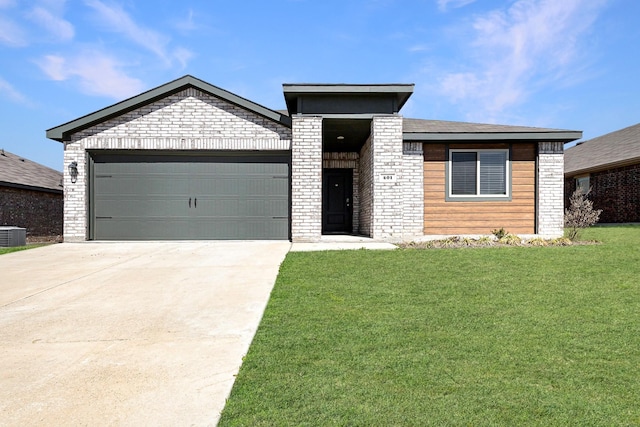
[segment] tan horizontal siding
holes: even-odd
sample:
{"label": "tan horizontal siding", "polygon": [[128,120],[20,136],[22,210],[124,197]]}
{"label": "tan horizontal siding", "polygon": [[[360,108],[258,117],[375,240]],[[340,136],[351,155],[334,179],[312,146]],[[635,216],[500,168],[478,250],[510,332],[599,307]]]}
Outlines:
{"label": "tan horizontal siding", "polygon": [[[511,150],[512,171],[511,178],[511,201],[465,202],[461,201],[447,202],[445,198],[445,170],[446,148],[445,144],[424,144],[424,233],[428,235],[433,234],[453,235],[462,234],[488,234],[495,229],[504,228],[510,232],[521,234],[531,234],[535,232],[535,169],[536,147],[534,143],[513,143]],[[498,143],[494,144],[461,144],[450,144],[448,148],[475,149],[481,148],[500,149],[508,148],[509,144]]]}

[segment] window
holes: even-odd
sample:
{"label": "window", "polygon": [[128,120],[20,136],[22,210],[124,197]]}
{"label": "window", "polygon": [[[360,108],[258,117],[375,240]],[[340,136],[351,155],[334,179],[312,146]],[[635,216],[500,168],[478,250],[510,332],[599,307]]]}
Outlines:
{"label": "window", "polygon": [[509,150],[479,150],[451,149],[449,163],[449,192],[448,196],[454,199],[469,197],[476,198],[509,198],[508,170]]}
{"label": "window", "polygon": [[589,192],[590,188],[590,179],[589,175],[585,176],[575,178],[576,184],[576,189],[580,188],[581,189],[583,194],[587,194]]}

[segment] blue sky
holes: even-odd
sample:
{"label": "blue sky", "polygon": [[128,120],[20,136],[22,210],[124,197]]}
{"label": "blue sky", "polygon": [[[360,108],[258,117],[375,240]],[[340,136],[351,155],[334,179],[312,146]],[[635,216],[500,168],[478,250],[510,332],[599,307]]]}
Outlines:
{"label": "blue sky", "polygon": [[640,122],[640,0],[271,0],[267,1],[169,0],[0,0],[0,148],[56,169],[62,169],[62,144],[45,138],[46,130],[187,74],[274,109],[284,108],[282,83],[416,83],[415,93],[402,111],[406,117],[535,126],[582,130],[586,140]]}

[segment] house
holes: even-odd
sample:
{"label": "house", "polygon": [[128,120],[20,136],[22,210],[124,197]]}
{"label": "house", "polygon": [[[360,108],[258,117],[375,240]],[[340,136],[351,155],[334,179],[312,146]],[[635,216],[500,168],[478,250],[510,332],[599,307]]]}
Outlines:
{"label": "house", "polygon": [[640,222],[640,123],[581,143],[566,149],[565,160],[565,197],[567,201],[572,192],[579,186],[586,190],[591,189],[589,199],[593,201],[594,209],[602,209],[599,223],[615,223]]}
{"label": "house", "polygon": [[47,137],[64,143],[65,185],[65,240],[220,239],[289,239],[293,241],[318,241],[326,234],[355,234],[388,241],[406,241],[439,235],[488,234],[494,229],[503,227],[514,233],[559,236],[563,234],[563,144],[580,138],[582,132],[528,127],[407,119],[398,114],[415,89],[412,84],[283,84],[287,112],[272,110],[193,77],[186,76],[116,104],[48,130]]}
{"label": "house", "polygon": [[4,150],[0,148],[0,226],[14,226],[26,229],[27,237],[31,238],[42,237],[61,236],[63,231],[63,174],[57,171]]}

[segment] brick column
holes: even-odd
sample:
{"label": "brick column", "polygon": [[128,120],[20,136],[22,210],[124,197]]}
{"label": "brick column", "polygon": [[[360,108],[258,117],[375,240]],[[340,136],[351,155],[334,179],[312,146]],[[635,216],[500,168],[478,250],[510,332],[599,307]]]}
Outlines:
{"label": "brick column", "polygon": [[372,195],[373,209],[371,233],[371,237],[375,239],[394,240],[401,240],[403,229],[403,208],[402,179],[403,153],[402,130],[402,117],[395,115],[390,116],[377,116],[372,119],[371,146],[373,158],[372,178],[373,184]]}
{"label": "brick column", "polygon": [[[86,157],[84,148],[80,142],[76,142],[71,144],[65,145],[63,168],[64,180],[63,178],[64,194],[64,214],[63,237],[65,242],[78,242],[87,240],[87,202]],[[73,161],[77,162],[78,175],[75,183],[72,183],[69,171],[69,166]]]}
{"label": "brick column", "polygon": [[402,190],[403,196],[403,240],[411,240],[424,234],[424,164],[423,147],[422,143],[410,142],[404,142],[403,147]]}
{"label": "brick column", "polygon": [[561,142],[540,142],[538,145],[538,160],[537,183],[538,194],[537,199],[537,233],[543,237],[549,238],[562,237],[564,230],[564,168],[563,145]]}
{"label": "brick column", "polygon": [[292,242],[317,241],[321,238],[322,228],[322,117],[292,116],[291,171],[292,198],[291,221]]}

